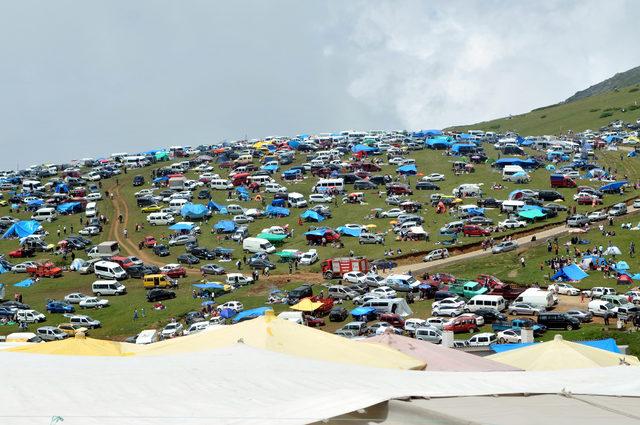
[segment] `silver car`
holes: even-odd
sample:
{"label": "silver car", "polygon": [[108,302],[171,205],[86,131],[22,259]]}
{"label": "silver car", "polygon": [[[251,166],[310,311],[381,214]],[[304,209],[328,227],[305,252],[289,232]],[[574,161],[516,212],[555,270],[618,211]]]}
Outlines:
{"label": "silver car", "polygon": [[503,241],[496,245],[492,248],[492,252],[493,254],[497,254],[512,251],[517,249],[518,247],[518,243],[514,241]]}
{"label": "silver car", "polygon": [[52,341],[61,340],[67,338],[69,335],[60,329],[52,326],[45,326],[37,329],[36,334],[43,340],[48,341]]}
{"label": "silver car", "polygon": [[415,330],[415,337],[416,339],[433,343],[438,344],[442,343],[443,336],[442,331],[432,327],[422,327]]}
{"label": "silver car", "polygon": [[541,307],[526,303],[515,303],[508,307],[508,314],[513,315],[537,315],[546,310]]}
{"label": "silver car", "polygon": [[171,246],[182,245],[190,244],[191,243],[196,243],[197,245],[197,239],[195,236],[191,235],[179,235],[171,240],[167,243]]}

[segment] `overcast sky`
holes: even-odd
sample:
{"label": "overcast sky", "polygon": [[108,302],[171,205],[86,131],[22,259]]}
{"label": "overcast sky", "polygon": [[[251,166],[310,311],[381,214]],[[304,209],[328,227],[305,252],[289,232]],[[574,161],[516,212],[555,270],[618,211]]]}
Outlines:
{"label": "overcast sky", "polygon": [[22,167],[39,162],[57,162],[123,151],[132,152],[175,144],[195,145],[239,138],[359,129],[436,128],[498,117],[561,101],[577,91],[619,72],[640,65],[639,33],[640,3],[633,1],[428,1],[210,1],[24,0],[0,3],[0,168]]}

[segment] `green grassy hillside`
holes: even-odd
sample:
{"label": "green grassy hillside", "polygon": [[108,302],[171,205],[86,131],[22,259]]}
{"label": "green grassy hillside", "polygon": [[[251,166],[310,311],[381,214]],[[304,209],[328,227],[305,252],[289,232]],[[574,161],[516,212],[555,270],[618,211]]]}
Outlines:
{"label": "green grassy hillside", "polygon": [[477,129],[500,132],[515,131],[523,135],[562,134],[569,131],[578,132],[588,129],[597,129],[615,120],[623,120],[627,122],[635,122],[640,116],[640,85],[636,85],[570,102],[539,108],[527,113],[474,124],[452,127],[451,130],[458,130]]}

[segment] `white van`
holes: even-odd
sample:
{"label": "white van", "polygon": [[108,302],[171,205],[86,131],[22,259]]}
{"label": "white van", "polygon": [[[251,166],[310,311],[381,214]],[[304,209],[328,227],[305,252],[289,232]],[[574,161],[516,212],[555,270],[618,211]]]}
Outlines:
{"label": "white van", "polygon": [[264,184],[265,190],[266,192],[273,193],[287,193],[288,189],[285,187],[277,183],[271,182]]}
{"label": "white van", "polygon": [[530,304],[534,306],[543,307],[547,309],[553,306],[555,302],[554,297],[552,292],[548,291],[541,290],[537,288],[529,288],[522,293],[514,302],[520,303],[519,302]]}
{"label": "white van", "polygon": [[122,280],[127,278],[127,274],[123,268],[117,263],[108,261],[99,261],[94,264],[94,272],[96,276],[107,279],[111,279]]}
{"label": "white van", "polygon": [[31,218],[32,220],[41,221],[52,221],[56,219],[57,217],[57,213],[55,209],[56,208],[52,208],[46,207],[48,208],[41,208],[34,212],[34,213]]}
{"label": "white van", "polygon": [[276,249],[268,240],[262,238],[248,237],[243,240],[243,250],[248,252],[255,253],[267,252],[268,254],[275,253]]}
{"label": "white van", "polygon": [[306,208],[307,206],[307,202],[302,194],[295,192],[288,194],[288,200],[289,204],[291,207],[300,208]]}
{"label": "white van", "polygon": [[290,321],[301,325],[304,323],[303,316],[302,312],[288,311],[284,311],[277,315],[278,319]]}
{"label": "white van", "polygon": [[147,222],[152,225],[169,225],[175,222],[173,215],[163,212],[150,213],[146,218]]}
{"label": "white van", "polygon": [[142,331],[137,335],[135,343],[138,344],[149,344],[157,342],[159,339],[159,333],[156,329],[152,329],[150,330],[144,330]]}
{"label": "white van", "polygon": [[121,295],[126,294],[126,287],[121,283],[115,280],[98,280],[92,283],[92,291],[96,296],[113,295]]}
{"label": "white van", "polygon": [[250,183],[257,183],[262,186],[266,185],[268,183],[275,183],[275,181],[271,176],[265,175],[257,175],[253,176],[248,176],[246,180]]}
{"label": "white van", "polygon": [[482,195],[482,190],[480,184],[462,184],[452,190],[452,195],[459,197],[478,197]]}
{"label": "white van", "polygon": [[203,321],[199,322],[196,322],[191,324],[182,334],[187,335],[199,332],[204,330],[208,328],[210,324],[208,321]]}
{"label": "white van", "polygon": [[486,308],[490,308],[494,309],[498,311],[502,311],[506,309],[507,305],[506,300],[502,296],[498,295],[476,295],[467,302],[465,306],[465,311],[474,312],[479,309]]}
{"label": "white van", "polygon": [[340,193],[344,192],[344,179],[340,178],[335,179],[320,179],[312,188],[312,193],[320,193],[328,191],[336,192]]}
{"label": "white van", "polygon": [[510,200],[506,200],[502,202],[501,207],[501,211],[504,212],[516,212],[520,210],[525,204],[523,201]]}
{"label": "white van", "polygon": [[509,180],[509,177],[513,176],[513,175],[518,173],[522,173],[526,174],[525,170],[520,166],[516,165],[507,165],[503,168],[502,175],[503,180]]}
{"label": "white van", "polygon": [[593,300],[588,303],[588,310],[595,316],[599,316],[603,317],[607,313],[612,317],[615,313],[615,306],[613,303],[602,300]]}
{"label": "white van", "polygon": [[16,314],[16,320],[19,322],[33,323],[44,322],[46,319],[45,315],[35,310],[18,310]]}
{"label": "white van", "polygon": [[172,199],[169,203],[169,207],[174,213],[179,214],[181,211],[183,206],[188,203],[188,200],[179,198],[177,199]]}
{"label": "white van", "polygon": [[91,217],[95,217],[97,214],[97,203],[95,202],[88,202],[86,206],[85,213],[86,217],[91,218]]}
{"label": "white van", "polygon": [[403,317],[409,316],[413,313],[407,303],[405,299],[401,298],[396,298],[394,299],[374,299],[364,302],[362,306],[365,307],[371,307],[375,309],[378,314],[389,313],[393,313],[398,314]]}
{"label": "white van", "polygon": [[209,183],[209,184],[212,189],[219,190],[228,190],[233,188],[233,186],[228,180],[222,179],[212,179]]}

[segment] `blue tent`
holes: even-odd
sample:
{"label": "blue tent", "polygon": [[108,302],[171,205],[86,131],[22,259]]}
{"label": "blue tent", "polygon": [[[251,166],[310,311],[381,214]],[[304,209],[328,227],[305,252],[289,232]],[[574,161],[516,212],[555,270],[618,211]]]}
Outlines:
{"label": "blue tent", "polygon": [[61,204],[57,206],[56,210],[61,214],[68,214],[81,211],[82,207],[80,202],[67,202]]}
{"label": "blue tent", "polygon": [[428,130],[422,130],[412,133],[412,137],[418,138],[422,138],[434,136],[439,136],[444,134],[441,130],[434,129],[430,129]]}
{"label": "blue tent", "polygon": [[476,145],[472,143],[457,143],[452,145],[451,150],[453,153],[464,154],[468,153],[475,150],[476,149]]}
{"label": "blue tent", "polygon": [[237,227],[235,222],[230,220],[221,220],[212,227],[217,231],[224,233],[230,233],[234,231],[235,231],[236,227]]}
{"label": "blue tent", "polygon": [[34,280],[29,278],[14,284],[14,287],[29,287],[35,283],[35,281]]}
{"label": "blue tent", "polygon": [[444,137],[440,137],[436,138],[430,139],[426,141],[426,146],[432,149],[446,149],[450,147],[453,143],[448,138]]}
{"label": "blue tent", "polygon": [[6,231],[2,237],[4,239],[13,237],[17,237],[21,238],[31,235],[43,227],[37,221],[33,220],[29,220],[27,221],[20,221],[14,224]]}
{"label": "blue tent", "polygon": [[236,193],[238,193],[240,200],[249,200],[250,196],[249,191],[244,187],[241,186],[236,188]]}
{"label": "blue tent", "polygon": [[196,226],[192,223],[180,222],[174,224],[169,227],[170,230],[181,231],[185,230],[190,231]]}
{"label": "blue tent", "polygon": [[350,149],[354,153],[364,152],[367,153],[371,153],[379,151],[379,148],[373,147],[367,145],[361,144],[357,144]]}
{"label": "blue tent", "polygon": [[349,236],[358,237],[362,234],[362,229],[358,228],[358,229],[349,228],[342,226],[335,229],[341,234],[343,234]]}
{"label": "blue tent", "polygon": [[329,229],[326,227],[321,227],[323,228],[319,228],[306,232],[305,231],[305,236],[308,235],[316,236],[320,236],[320,237],[324,236],[326,232]]}
{"label": "blue tent", "polygon": [[372,307],[364,307],[360,306],[355,308],[350,311],[350,314],[354,317],[359,317],[373,313],[376,309]]}
{"label": "blue tent", "polygon": [[526,159],[516,158],[502,158],[495,161],[493,165],[499,168],[503,168],[508,165],[514,165],[519,166],[526,169],[536,168],[539,164],[537,160],[530,158]]}
{"label": "blue tent", "polygon": [[401,174],[408,175],[413,175],[417,174],[417,169],[415,164],[410,164],[408,165],[404,165],[397,168],[396,171],[397,172]]}
{"label": "blue tent", "polygon": [[292,148],[293,149],[298,149],[298,148],[300,145],[300,141],[298,140],[291,140],[287,142],[288,146]]}
{"label": "blue tent", "polygon": [[185,203],[181,209],[181,215],[186,218],[193,219],[201,219],[206,217],[209,212],[208,208],[204,205],[201,204]]}
{"label": "blue tent", "polygon": [[484,216],[485,212],[484,208],[475,207],[471,207],[464,210],[467,216],[471,217],[474,216]]}
{"label": "blue tent", "polygon": [[298,175],[301,175],[302,173],[303,172],[299,169],[294,169],[292,170],[287,170],[283,172],[283,177],[286,179],[294,178]]}
{"label": "blue tent", "polygon": [[55,187],[55,192],[58,193],[68,193],[69,191],[69,189],[67,185],[63,183],[57,183]]}
{"label": "blue tent", "polygon": [[209,201],[207,205],[208,208],[213,211],[217,211],[221,214],[227,214],[227,208],[213,201]]}
{"label": "blue tent", "polygon": [[614,267],[616,270],[617,271],[624,271],[629,270],[630,267],[626,261],[620,261],[616,263]]}
{"label": "blue tent", "polygon": [[574,281],[578,281],[588,276],[588,274],[586,273],[575,264],[572,264],[564,267],[551,277],[551,280],[561,279],[566,280]]}
{"label": "blue tent", "polygon": [[605,192],[618,192],[623,185],[627,184],[627,181],[616,181],[618,182],[613,182],[602,186],[600,187],[600,191]]}
{"label": "blue tent", "polygon": [[[577,343],[615,353],[620,353],[620,350],[612,337],[607,339],[600,340],[578,341],[574,341]],[[532,345],[537,343],[513,343],[509,344],[492,344],[490,348],[497,353],[508,351],[525,347]]]}
{"label": "blue tent", "polygon": [[224,289],[224,286],[218,283],[214,282],[209,282],[205,283],[193,284],[194,287],[205,290],[218,289]]}
{"label": "blue tent", "polygon": [[280,207],[269,205],[271,206],[267,206],[265,213],[269,216],[282,216],[286,217],[290,215],[290,210],[286,208],[282,207]]}
{"label": "blue tent", "polygon": [[278,171],[279,167],[279,166],[274,164],[272,165],[267,165],[260,167],[260,169],[271,173]]}
{"label": "blue tent", "polygon": [[234,310],[230,308],[226,308],[220,311],[220,317],[227,319],[231,318],[237,314],[238,313]]}
{"label": "blue tent", "polygon": [[303,220],[320,222],[324,220],[326,218],[317,212],[312,210],[306,210],[305,212],[300,215],[300,216]]}
{"label": "blue tent", "polygon": [[267,311],[273,311],[272,307],[259,307],[252,309],[243,311],[239,313],[233,318],[233,322],[236,323],[244,320],[253,319],[257,317],[265,315]]}

